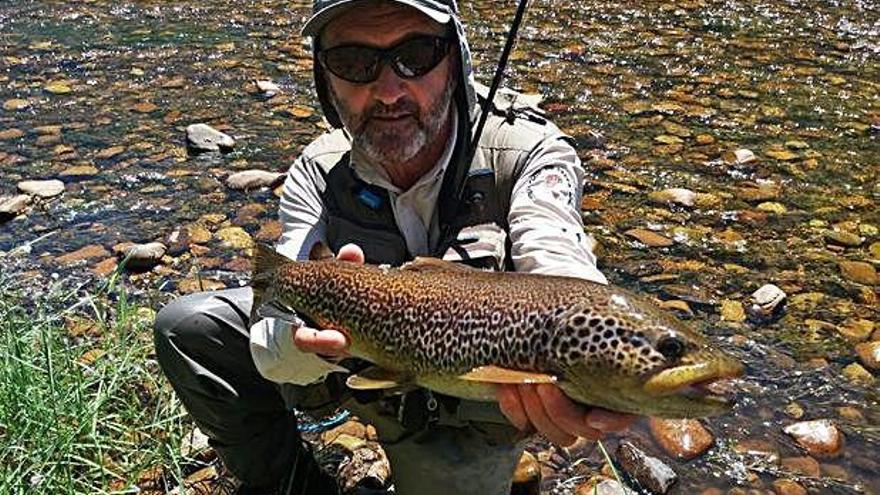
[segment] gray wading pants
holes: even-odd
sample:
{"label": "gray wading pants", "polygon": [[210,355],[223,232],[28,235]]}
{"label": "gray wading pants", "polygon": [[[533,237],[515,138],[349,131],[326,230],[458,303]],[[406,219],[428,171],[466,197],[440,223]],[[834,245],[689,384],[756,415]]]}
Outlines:
{"label": "gray wading pants", "polygon": [[[293,487],[302,487],[302,471],[313,471],[314,462],[302,446],[292,409],[313,401],[315,386],[278,385],[263,378],[256,369],[249,351],[249,317],[253,296],[249,287],[188,295],[173,301],[159,312],[155,324],[155,346],[159,363],[190,415],[205,434],[230,471],[246,483],[258,486],[274,485],[297,466]],[[517,440],[514,430],[501,419],[496,407],[462,401],[452,414],[441,405],[439,419],[416,431],[407,431],[401,426],[393,412],[384,411],[374,403],[363,404],[347,399],[342,405],[376,427],[380,440],[390,460],[396,493],[403,495],[509,495],[512,475],[523,449],[523,442]],[[291,492],[300,495],[328,495],[327,488],[314,481],[307,487]]]}

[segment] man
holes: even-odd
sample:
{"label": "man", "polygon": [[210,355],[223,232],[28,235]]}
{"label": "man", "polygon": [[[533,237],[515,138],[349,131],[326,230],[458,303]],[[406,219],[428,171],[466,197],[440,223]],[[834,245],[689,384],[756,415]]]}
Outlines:
{"label": "man", "polygon": [[[454,0],[315,0],[314,14],[302,31],[313,39],[317,93],[328,121],[336,128],[308,146],[288,173],[279,210],[284,229],[277,250],[293,258],[304,259],[317,242],[327,243],[342,261],[400,264],[416,256],[435,256],[488,269],[505,269],[579,277],[605,283],[591,252],[592,240],[584,234],[579,209],[583,171],[568,138],[533,108],[497,98],[472,162],[466,164],[478,111],[468,49]],[[252,493],[278,493],[280,484],[294,493],[331,493],[332,483],[314,469],[314,462],[301,445],[292,408],[326,411],[341,403],[375,426],[391,462],[396,493],[508,494],[511,476],[523,449],[522,432],[540,432],[557,444],[568,445],[579,436],[592,438],[626,426],[629,417],[573,404],[554,385],[499,387],[499,404],[471,403],[420,391],[394,397],[353,398],[325,358],[345,358],[345,335],[272,318],[249,323],[252,298],[248,288],[184,296],[162,310],[156,320],[156,355],[179,397],[225,463]]]}

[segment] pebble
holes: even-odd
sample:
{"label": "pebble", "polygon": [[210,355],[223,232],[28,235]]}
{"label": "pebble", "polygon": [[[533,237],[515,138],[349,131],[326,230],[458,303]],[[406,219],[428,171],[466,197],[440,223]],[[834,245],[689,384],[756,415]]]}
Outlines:
{"label": "pebble", "polygon": [[726,152],[723,156],[722,159],[729,164],[736,165],[740,165],[749,163],[755,161],[757,158],[752,151],[744,148]]}
{"label": "pebble", "polygon": [[842,369],[842,373],[847,380],[856,385],[861,385],[868,386],[874,383],[875,379],[871,373],[858,363],[851,363]]}
{"label": "pebble", "polygon": [[209,437],[202,432],[199,428],[195,427],[192,431],[183,438],[180,445],[180,454],[185,457],[195,457],[200,453],[210,448],[209,441]]}
{"label": "pebble", "polygon": [[762,202],[756,206],[757,210],[778,214],[784,214],[787,212],[787,208],[783,204],[776,202]]}
{"label": "pebble", "polygon": [[24,194],[18,194],[20,195],[8,196],[0,196],[0,220],[12,218],[24,212],[31,200],[31,196]]}
{"label": "pebble", "polygon": [[198,223],[188,225],[186,228],[189,240],[189,243],[202,244],[209,242],[213,237],[210,231],[203,224]]}
{"label": "pebble", "polygon": [[714,438],[711,434],[699,421],[692,419],[663,419],[651,417],[649,421],[650,430],[654,438],[662,449],[669,455],[675,458],[687,460],[697,457],[708,450],[714,442]]}
{"label": "pebble", "polygon": [[876,259],[880,260],[880,241],[876,242],[873,242],[869,247],[869,252],[871,256],[875,259]]}
{"label": "pebble", "polygon": [[230,151],[235,145],[235,140],[231,137],[217,130],[206,124],[201,123],[189,125],[186,130],[188,146],[195,151]]}
{"label": "pebble", "polygon": [[697,195],[696,193],[690,190],[682,188],[673,188],[652,192],[647,195],[650,202],[667,205],[672,203],[690,207],[694,206]]}
{"label": "pebble", "polygon": [[617,480],[603,479],[597,483],[596,483],[591,480],[579,486],[578,487],[575,492],[576,495],[634,495],[635,491],[628,489]]}
{"label": "pebble", "polygon": [[149,102],[141,102],[131,107],[131,110],[137,113],[147,114],[152,112],[158,109],[158,106],[156,104]]}
{"label": "pebble", "polygon": [[262,224],[259,231],[255,234],[254,239],[259,242],[268,243],[275,243],[280,238],[282,230],[282,224],[276,220],[271,220]]}
{"label": "pebble", "polygon": [[849,247],[857,247],[861,245],[864,239],[857,235],[848,232],[840,231],[827,231],[824,235],[825,239],[836,244]]}
{"label": "pebble", "polygon": [[95,175],[99,172],[98,168],[92,165],[84,164],[82,165],[76,165],[65,169],[61,171],[58,175],[64,177],[83,177]]}
{"label": "pebble", "polygon": [[810,477],[818,477],[820,474],[820,465],[818,461],[811,457],[806,456],[802,457],[795,457],[783,458],[780,462],[784,470],[792,474]]}
{"label": "pebble", "polygon": [[19,182],[17,185],[18,190],[24,193],[37,196],[44,198],[48,198],[56,196],[60,194],[65,190],[65,186],[63,182],[56,179],[50,180],[30,180]]}
{"label": "pebble", "polygon": [[264,96],[268,98],[276,95],[280,90],[279,86],[270,80],[255,80],[254,83],[259,90],[263,92]]}
{"label": "pebble", "polygon": [[17,111],[26,109],[30,106],[30,102],[26,100],[22,99],[9,99],[4,102],[3,106],[4,110],[9,111]]}
{"label": "pebble", "polygon": [[69,85],[63,82],[58,81],[54,81],[46,84],[43,88],[46,92],[57,95],[69,94],[72,90]]}
{"label": "pebble", "polygon": [[115,271],[118,265],[116,257],[110,257],[100,261],[91,267],[91,271],[95,274],[101,277],[105,277],[114,271]]}
{"label": "pebble", "polygon": [[807,495],[807,490],[802,486],[793,480],[787,479],[778,479],[773,482],[773,490],[776,495]]}
{"label": "pebble", "polygon": [[226,288],[225,284],[219,280],[202,277],[201,278],[193,277],[188,277],[178,283],[178,291],[182,294],[188,294],[205,291],[220,290]]}
{"label": "pebble", "polygon": [[873,321],[864,319],[851,319],[846,320],[839,326],[836,329],[840,335],[849,340],[856,342],[861,342],[869,339],[874,329],[875,325]]}
{"label": "pebble", "polygon": [[273,187],[283,180],[286,174],[277,172],[271,172],[263,170],[251,169],[231,174],[226,180],[226,185],[230,188],[236,190],[245,190],[256,189],[264,187]]}
{"label": "pebble", "polygon": [[867,285],[874,285],[878,283],[878,278],[876,270],[873,265],[865,262],[855,261],[842,261],[838,263],[843,277],[851,281]]}
{"label": "pebble", "polygon": [[865,418],[861,411],[858,408],[850,406],[842,406],[837,409],[838,415],[842,418],[852,422],[862,422]]}
{"label": "pebble", "polygon": [[695,137],[697,145],[704,145],[711,144],[715,142],[715,138],[712,136],[708,134],[700,134]]}
{"label": "pebble", "polygon": [[762,323],[772,321],[780,316],[785,305],[787,296],[785,292],[777,286],[773,284],[765,284],[753,293],[750,297],[749,303],[746,309],[749,318],[756,323]]}
{"label": "pebble", "polygon": [[0,141],[10,140],[15,139],[22,137],[25,133],[18,129],[13,128],[11,129],[7,129],[0,132]]}
{"label": "pebble", "polygon": [[650,247],[666,247],[674,245],[674,241],[664,236],[648,230],[642,229],[632,229],[625,232],[625,234]]}
{"label": "pebble", "polygon": [[114,245],[113,250],[119,256],[120,260],[126,260],[126,268],[137,271],[144,271],[149,270],[160,263],[167,250],[166,246],[160,242],[151,242],[144,244],[125,243]]}
{"label": "pebble", "polygon": [[378,489],[386,486],[391,476],[391,468],[390,463],[383,449],[376,442],[371,442],[353,451],[349,458],[340,464],[337,473],[337,482],[342,493],[361,493],[356,488],[361,487],[367,489]]}
{"label": "pebble", "polygon": [[540,488],[542,476],[540,465],[534,455],[527,451],[524,451],[514,473],[512,486],[510,492],[511,495],[540,495]]}
{"label": "pebble", "polygon": [[250,235],[245,230],[240,227],[233,226],[221,229],[216,232],[216,237],[223,242],[224,247],[234,249],[248,249],[253,247],[254,243]]}
{"label": "pebble", "polygon": [[790,161],[798,158],[798,154],[795,153],[788,150],[768,150],[765,154],[770,157],[782,161]]}
{"label": "pebble", "polygon": [[773,444],[765,440],[753,439],[744,439],[733,445],[733,450],[738,453],[750,456],[761,457],[766,461],[773,464],[777,463],[779,459],[779,452],[777,447]]}
{"label": "pebble", "polygon": [[644,488],[656,495],[666,494],[672,485],[677,482],[678,477],[674,470],[657,458],[648,455],[630,442],[622,442],[616,453],[616,457],[622,468]]}
{"label": "pebble", "polygon": [[99,151],[95,156],[96,159],[108,159],[122,153],[126,150],[125,146],[113,146]]}
{"label": "pebble", "polygon": [[844,437],[832,420],[820,419],[795,423],[784,428],[783,432],[794,438],[796,442],[812,456],[820,458],[833,458],[839,456],[843,448]]}
{"label": "pebble", "polygon": [[83,261],[98,258],[105,258],[111,255],[103,246],[97,244],[93,244],[81,248],[75,251],[56,257],[55,262],[61,265],[71,265]]}
{"label": "pebble", "polygon": [[872,341],[859,344],[855,346],[856,353],[857,353],[862,364],[869,369],[877,371],[880,370],[880,342],[876,341]]}
{"label": "pebble", "polygon": [[721,308],[721,321],[741,322],[746,320],[746,315],[745,310],[741,302],[732,300],[723,300]]}
{"label": "pebble", "polygon": [[751,202],[760,202],[773,200],[779,198],[782,189],[776,184],[761,184],[756,186],[740,187],[735,189],[735,196],[742,201]]}

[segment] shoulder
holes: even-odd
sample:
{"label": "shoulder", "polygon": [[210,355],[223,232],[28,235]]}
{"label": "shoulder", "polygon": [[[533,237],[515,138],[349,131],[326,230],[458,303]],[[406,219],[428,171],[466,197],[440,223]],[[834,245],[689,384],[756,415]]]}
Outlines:
{"label": "shoulder", "polygon": [[495,150],[502,150],[526,152],[533,150],[543,142],[548,140],[569,139],[548,117],[545,112],[537,106],[540,101],[540,96],[524,94],[505,89],[497,93],[493,101],[493,108],[487,119],[485,127],[479,141],[478,147],[488,151]]}
{"label": "shoulder", "polygon": [[307,167],[316,167],[321,168],[325,172],[337,164],[342,157],[351,150],[351,144],[345,132],[341,129],[337,129],[324,133],[309,144],[301,153],[300,157],[297,161]]}

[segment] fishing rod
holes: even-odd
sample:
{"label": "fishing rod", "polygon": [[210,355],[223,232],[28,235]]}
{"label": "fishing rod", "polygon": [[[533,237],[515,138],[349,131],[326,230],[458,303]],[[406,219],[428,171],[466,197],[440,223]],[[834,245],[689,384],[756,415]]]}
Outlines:
{"label": "fishing rod", "polygon": [[480,118],[472,139],[467,161],[465,163],[471,164],[475,155],[478,143],[488,116],[490,107],[494,100],[495,95],[499,87],[518,31],[522,21],[528,0],[520,0],[498,64],[487,97],[482,106]]}

